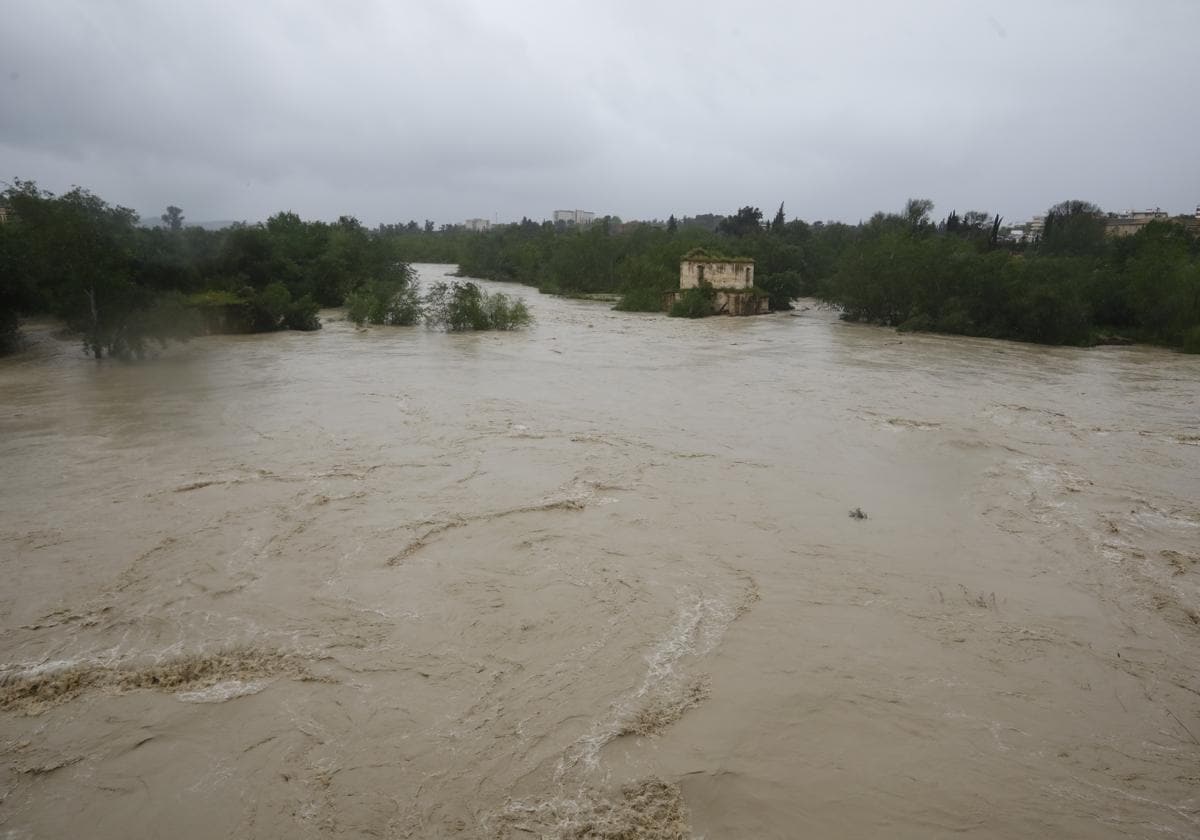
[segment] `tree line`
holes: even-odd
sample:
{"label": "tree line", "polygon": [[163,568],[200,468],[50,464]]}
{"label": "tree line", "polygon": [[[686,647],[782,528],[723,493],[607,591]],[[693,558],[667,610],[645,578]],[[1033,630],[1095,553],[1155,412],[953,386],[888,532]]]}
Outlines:
{"label": "tree line", "polygon": [[1153,221],[1128,237],[1107,236],[1105,214],[1095,205],[1081,201],[1065,201],[1048,210],[1042,235],[1025,244],[999,241],[1000,219],[987,223],[985,214],[967,214],[974,224],[966,224],[954,214],[935,223],[930,201],[910,201],[903,213],[879,214],[859,227],[820,286],[820,296],[842,307],[847,319],[919,330],[1055,344],[1086,345],[1110,342],[1143,341],[1200,353],[1200,241],[1191,227],[1174,221]]}
{"label": "tree line", "polygon": [[746,208],[736,216],[709,224],[671,218],[665,223],[623,223],[612,217],[603,217],[586,226],[565,226],[525,219],[516,224],[499,226],[485,232],[444,231],[432,235],[456,243],[456,259],[462,275],[529,284],[546,293],[569,295],[609,295],[620,297],[616,308],[627,311],[661,311],[663,294],[678,288],[680,258],[697,248],[715,252],[728,251],[755,258],[757,284],[771,295],[772,308],[790,308],[791,299],[815,292],[810,266],[821,272],[834,258],[828,247],[835,239],[814,239],[810,226],[801,221],[762,225],[760,211]]}
{"label": "tree line", "polygon": [[[111,205],[83,187],[56,196],[30,181],[15,180],[0,196],[7,219],[0,227],[0,352],[18,347],[20,317],[41,314],[57,317],[80,335],[85,350],[95,357],[142,357],[151,347],[205,332],[246,332],[320,329],[318,310],[382,295],[416,294],[415,283],[400,237],[367,229],[352,216],[343,216],[335,222],[305,221],[293,212],[279,212],[260,224],[240,224],[214,232],[186,224],[182,209],[172,206],[162,215],[162,227],[146,228],[130,208]],[[460,293],[452,286],[441,297],[470,304],[478,290]],[[445,243],[422,235],[425,250],[445,249]],[[435,316],[426,322],[444,328],[462,321]],[[514,321],[503,311],[496,322],[509,329]],[[468,320],[472,328],[493,328],[478,317]],[[481,294],[480,305],[496,306]],[[435,295],[434,308],[443,301]]]}
{"label": "tree line", "polygon": [[[494,301],[479,289],[416,292],[410,262],[456,262],[463,276],[524,283],[558,295],[612,295],[622,311],[660,311],[665,293],[677,289],[680,257],[696,248],[754,258],[756,282],[774,310],[787,309],[797,297],[814,296],[840,307],[844,318],[902,328],[1077,346],[1109,341],[1143,341],[1200,352],[1200,242],[1193,228],[1171,221],[1154,221],[1127,238],[1106,236],[1105,213],[1088,202],[1067,201],[1048,209],[1040,238],[1018,243],[1004,241],[1001,218],[976,210],[935,219],[930,201],[912,199],[897,213],[880,212],[858,224],[787,219],[782,203],[771,217],[750,205],[729,216],[670,217],[664,222],[626,223],[608,216],[583,227],[524,220],[479,232],[427,222],[366,227],[347,215],[332,223],[302,221],[295,213],[280,212],[263,223],[212,231],[186,226],[180,208],[168,208],[160,228],[139,227],[133,210],[112,206],[82,188],[54,197],[31,182],[17,181],[0,196],[11,218],[0,226],[0,344],[13,345],[21,313],[55,314],[79,332],[88,351],[97,357],[141,355],[150,344],[198,332],[318,328],[317,308],[348,305],[352,319],[365,323],[471,324],[478,328],[521,326],[529,317],[510,301]],[[447,300],[462,308],[463,317],[426,317],[425,311],[445,313]]]}
{"label": "tree line", "polygon": [[1106,214],[1088,201],[1065,201],[1047,210],[1042,234],[1023,242],[1006,241],[1001,217],[980,211],[956,212],[935,220],[931,201],[913,198],[899,212],[880,212],[857,225],[787,219],[783,205],[768,219],[758,207],[745,206],[729,217],[704,217],[712,223],[623,223],[608,217],[577,228],[525,220],[478,233],[449,229],[426,234],[448,248],[464,275],[530,284],[545,292],[570,295],[607,294],[620,296],[615,308],[631,311],[661,311],[664,293],[677,289],[680,258],[696,247],[755,259],[756,285],[769,295],[771,310],[789,309],[795,297],[813,296],[840,307],[846,319],[917,330],[1081,346],[1107,342],[1145,341],[1200,353],[1200,241],[1194,227],[1175,221],[1153,221],[1129,237],[1106,235]]}

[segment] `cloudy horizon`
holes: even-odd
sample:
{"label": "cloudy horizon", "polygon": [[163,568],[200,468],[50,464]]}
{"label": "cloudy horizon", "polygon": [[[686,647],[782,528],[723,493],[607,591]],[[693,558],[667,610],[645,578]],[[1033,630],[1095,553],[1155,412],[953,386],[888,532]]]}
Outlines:
{"label": "cloudy horizon", "polygon": [[351,214],[366,222],[547,219],[555,209],[584,209],[634,220],[730,211],[751,203],[770,215],[785,201],[788,218],[858,220],[917,196],[933,199],[938,217],[975,208],[1022,220],[1063,199],[1084,198],[1110,210],[1155,208],[1191,215],[1200,203],[1200,107],[1186,83],[1200,76],[1200,2],[1169,0],[1143,5],[1113,2],[1007,3],[960,2],[808,4],[487,3],[473,0],[432,4],[208,3],[182,4],[0,1],[0,179],[28,178],[57,193],[75,184],[152,217],[174,203],[190,221],[260,219],[283,209],[321,220]]}

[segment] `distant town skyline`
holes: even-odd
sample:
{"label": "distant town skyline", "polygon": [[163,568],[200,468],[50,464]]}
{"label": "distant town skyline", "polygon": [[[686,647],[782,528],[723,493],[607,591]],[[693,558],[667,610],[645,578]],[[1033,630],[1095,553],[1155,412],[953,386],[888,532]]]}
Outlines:
{"label": "distant town skyline", "polygon": [[[443,225],[461,227],[477,231],[487,231],[493,227],[520,223],[524,218],[538,223],[564,221],[555,219],[555,214],[563,211],[552,211],[543,215],[528,214],[512,219],[475,217],[453,220],[430,219],[426,217],[385,220],[367,226],[403,224],[414,221],[422,225],[428,220],[438,227]],[[1175,213],[1161,207],[1111,209],[1101,208],[1109,216],[1121,217],[1151,215],[1157,218],[1171,218],[1186,217],[1200,220],[1200,202],[1193,209]],[[723,213],[669,214],[641,218],[627,217],[617,213],[593,213],[589,222],[607,217],[618,218],[625,222],[666,223],[673,214],[677,220],[699,216],[733,216],[736,209]],[[206,226],[245,223],[253,224],[266,221],[266,217],[259,219],[193,219],[188,217],[184,224]],[[1044,211],[1022,218],[1007,218],[1001,215],[1003,227],[1022,226],[1044,217]],[[814,217],[801,219],[808,223],[844,222],[851,225],[870,220],[868,216],[852,220]],[[142,224],[152,226],[159,225],[159,213],[147,211],[138,213]],[[960,208],[941,209],[935,207],[934,216],[939,222],[955,210],[961,216],[964,211]],[[759,207],[764,213],[764,221],[769,220],[769,207]],[[899,208],[880,208],[887,212],[895,212]],[[789,221],[801,217],[786,215]],[[334,221],[335,217],[323,220]]]}
{"label": "distant town skyline", "polygon": [[28,178],[57,193],[77,184],[149,216],[174,203],[192,220],[260,220],[285,209],[316,220],[352,214],[368,225],[427,218],[442,223],[550,218],[555,209],[579,207],[632,219],[733,212],[749,203],[771,214],[782,200],[789,218],[854,222],[918,197],[933,199],[937,214],[978,210],[1024,220],[1065,199],[1084,199],[1112,211],[1160,207],[1174,214],[1191,214],[1200,198],[1200,160],[1194,152],[1200,112],[1172,81],[1200,78],[1200,3],[1187,0],[1040,3],[1018,0],[999,6],[935,0],[915,6],[872,0],[837,5],[697,2],[683,11],[671,4],[557,2],[551,15],[541,3],[456,0],[424,6],[365,2],[346,7],[314,2],[208,3],[173,6],[0,0],[0,142],[1,178]]}

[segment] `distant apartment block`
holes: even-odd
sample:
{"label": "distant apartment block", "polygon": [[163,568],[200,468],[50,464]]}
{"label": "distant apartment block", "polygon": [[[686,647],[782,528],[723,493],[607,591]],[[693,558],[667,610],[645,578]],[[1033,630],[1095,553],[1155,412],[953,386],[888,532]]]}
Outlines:
{"label": "distant apartment block", "polygon": [[[1121,213],[1108,213],[1104,218],[1106,235],[1120,237],[1133,235],[1153,221],[1171,221],[1182,225],[1195,233],[1200,234],[1200,205],[1193,216],[1180,215],[1174,216],[1160,208],[1141,210],[1131,210]],[[1004,239],[1009,242],[1036,242],[1044,234],[1045,216],[1035,216],[1031,221],[1011,225]]]}
{"label": "distant apartment block", "polygon": [[1151,222],[1157,220],[1165,221],[1170,218],[1169,214],[1159,208],[1151,210],[1138,211],[1132,210],[1119,214],[1110,214],[1106,220],[1106,231],[1108,235],[1120,237],[1132,235]]}
{"label": "distant apartment block", "polygon": [[1014,223],[1008,227],[1002,240],[1011,243],[1017,243],[1032,242],[1038,240],[1044,232],[1045,216],[1035,216],[1028,221]]}
{"label": "distant apartment block", "polygon": [[591,223],[595,217],[595,213],[593,212],[575,209],[577,210],[555,210],[553,213],[553,221],[556,223],[561,222],[579,225],[586,225]]}
{"label": "distant apartment block", "polygon": [[476,231],[489,231],[492,223],[487,219],[481,218],[466,219],[463,225],[467,230]]}

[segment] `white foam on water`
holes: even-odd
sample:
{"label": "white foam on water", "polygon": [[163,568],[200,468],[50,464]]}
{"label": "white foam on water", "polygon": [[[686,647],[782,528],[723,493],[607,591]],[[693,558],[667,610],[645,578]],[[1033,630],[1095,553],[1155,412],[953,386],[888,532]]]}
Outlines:
{"label": "white foam on water", "polygon": [[646,654],[647,670],[640,686],[630,695],[613,704],[609,715],[597,720],[590,733],[582,737],[569,748],[559,762],[555,776],[560,782],[568,769],[581,764],[589,770],[597,768],[601,749],[622,732],[621,723],[640,700],[665,683],[677,677],[677,665],[686,658],[698,658],[706,655],[714,649],[737,614],[732,605],[717,598],[698,596],[695,600],[686,602],[680,607],[674,622],[667,632]]}
{"label": "white foam on water", "polygon": [[206,688],[190,691],[177,693],[175,697],[182,702],[197,703],[217,703],[261,692],[268,685],[268,681],[246,681],[234,679],[220,682]]}
{"label": "white foam on water", "polygon": [[29,663],[0,665],[0,682],[11,680],[24,680],[68,670],[81,666],[98,664],[95,659],[70,659],[52,660],[40,663]]}

